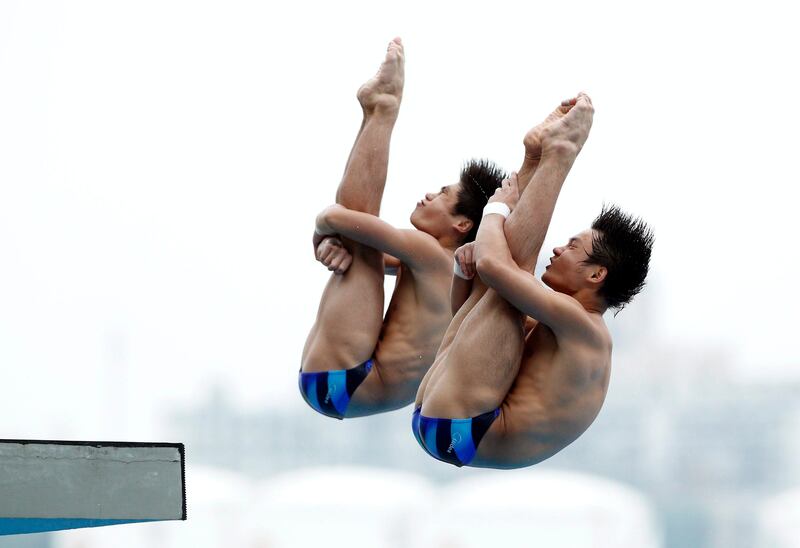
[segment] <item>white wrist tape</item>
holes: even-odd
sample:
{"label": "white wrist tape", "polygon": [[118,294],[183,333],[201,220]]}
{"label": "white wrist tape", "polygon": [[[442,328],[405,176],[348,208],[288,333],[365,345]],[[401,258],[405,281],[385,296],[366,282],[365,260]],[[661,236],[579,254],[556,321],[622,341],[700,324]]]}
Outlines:
{"label": "white wrist tape", "polygon": [[457,260],[457,259],[454,258],[454,265],[453,270],[455,275],[463,279],[468,280],[473,278],[471,277],[466,275],[462,270]]}
{"label": "white wrist tape", "polygon": [[502,202],[491,202],[486,205],[483,210],[483,216],[491,214],[499,214],[506,218],[512,212],[508,205]]}

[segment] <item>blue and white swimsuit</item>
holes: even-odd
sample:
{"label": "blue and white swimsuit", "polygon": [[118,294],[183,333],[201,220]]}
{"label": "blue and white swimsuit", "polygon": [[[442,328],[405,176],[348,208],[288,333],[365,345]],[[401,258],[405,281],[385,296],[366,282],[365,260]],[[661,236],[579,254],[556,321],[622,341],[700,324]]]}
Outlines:
{"label": "blue and white swimsuit", "polygon": [[353,393],[364,380],[373,368],[373,361],[370,359],[365,362],[350,369],[319,372],[299,372],[299,388],[304,398],[309,405],[321,414],[338,419],[343,419]]}
{"label": "blue and white swimsuit", "polygon": [[472,418],[456,419],[445,419],[428,417],[421,415],[421,408],[417,407],[414,412],[412,418],[412,429],[419,444],[428,454],[437,459],[459,467],[470,464],[476,454],[479,443],[500,412],[499,408]]}

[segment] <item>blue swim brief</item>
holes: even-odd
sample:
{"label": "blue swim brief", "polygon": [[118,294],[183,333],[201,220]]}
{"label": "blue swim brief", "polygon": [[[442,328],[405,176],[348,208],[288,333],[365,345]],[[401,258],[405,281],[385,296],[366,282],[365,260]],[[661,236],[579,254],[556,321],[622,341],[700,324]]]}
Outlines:
{"label": "blue swim brief", "polygon": [[355,391],[368,375],[373,366],[373,361],[370,359],[365,362],[350,369],[319,372],[299,372],[299,388],[306,402],[314,409],[324,415],[339,419],[343,419],[351,397]]}
{"label": "blue swim brief", "polygon": [[499,408],[472,418],[460,419],[446,419],[425,417],[420,414],[421,408],[417,407],[414,412],[412,419],[412,429],[419,444],[428,454],[437,459],[459,467],[470,464],[475,455],[480,441],[499,414]]}

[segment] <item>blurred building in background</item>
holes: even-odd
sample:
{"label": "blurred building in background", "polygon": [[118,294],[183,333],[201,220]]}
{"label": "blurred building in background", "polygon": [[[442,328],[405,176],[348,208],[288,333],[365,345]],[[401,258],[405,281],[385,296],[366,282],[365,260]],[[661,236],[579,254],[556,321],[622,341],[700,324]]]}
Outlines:
{"label": "blurred building in background", "polygon": [[[800,408],[796,394],[800,393],[800,383],[739,383],[728,365],[732,361],[724,349],[702,346],[671,345],[649,339],[645,328],[650,314],[647,305],[625,311],[627,322],[609,321],[615,338],[614,368],[607,400],[595,423],[573,444],[534,469],[572,471],[617,481],[643,494],[652,507],[665,547],[749,548],[766,539],[762,529],[775,518],[758,510],[789,486],[800,484]],[[301,404],[287,409],[271,409],[255,414],[239,413],[218,387],[196,409],[176,411],[172,424],[186,441],[191,461],[227,468],[254,478],[265,478],[301,467],[339,465],[378,467],[416,473],[442,489],[486,471],[460,469],[434,461],[419,448],[411,434],[409,409],[352,421],[331,421]],[[521,472],[489,471],[500,482]],[[786,545],[770,541],[769,546],[781,548]]]}
{"label": "blurred building in background", "polygon": [[341,546],[458,548],[489,545],[518,546],[677,548],[797,548],[800,496],[791,486],[800,486],[800,383],[738,383],[725,348],[651,340],[646,329],[653,316],[646,302],[609,321],[615,341],[614,367],[607,400],[595,423],[577,441],[549,460],[526,470],[507,471],[460,469],[433,460],[419,448],[410,430],[410,409],[356,420],[337,421],[318,415],[297,398],[294,404],[245,413],[226,394],[224,386],[215,386],[192,408],[174,409],[165,420],[168,436],[186,443],[189,522],[127,526],[0,539],[0,548],[98,548],[102,547],[199,548],[232,545],[254,548],[293,546]]}
{"label": "blurred building in background", "polygon": [[[665,547],[741,548],[756,546],[764,521],[759,522],[758,511],[771,497],[798,481],[800,407],[796,404],[797,384],[737,384],[718,374],[723,365],[714,362],[714,354],[699,354],[675,368],[672,354],[665,348],[632,365],[649,368],[662,367],[657,381],[615,378],[601,415],[583,436],[560,453],[533,469],[566,470],[612,479],[642,492],[653,506]],[[422,452],[411,434],[409,413],[399,412],[352,421],[332,421],[304,407],[253,414],[238,414],[218,390],[199,408],[175,415],[175,430],[184,433],[189,461],[228,468],[254,478],[265,478],[302,467],[338,464],[410,471],[428,479],[441,490],[461,479],[487,474],[511,489],[506,480],[522,472],[463,470],[435,461]],[[523,494],[532,500],[542,495],[534,490]],[[692,368],[703,373],[686,376]],[[519,492],[509,491],[508,498],[519,496]],[[780,548],[784,544],[768,544]]]}

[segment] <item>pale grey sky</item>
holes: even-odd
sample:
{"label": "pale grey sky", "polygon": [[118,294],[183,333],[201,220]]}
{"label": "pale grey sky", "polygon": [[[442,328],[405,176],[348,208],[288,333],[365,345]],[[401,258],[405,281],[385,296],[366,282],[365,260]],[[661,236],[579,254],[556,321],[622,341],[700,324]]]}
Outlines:
{"label": "pale grey sky", "polygon": [[315,213],[331,201],[360,119],[354,90],[378,68],[387,40],[399,34],[406,44],[406,93],[394,141],[382,216],[402,226],[422,193],[455,180],[464,159],[489,156],[508,170],[519,167],[522,136],[562,99],[583,89],[592,95],[597,110],[592,134],[565,186],[545,245],[552,247],[588,225],[605,199],[647,219],[657,232],[649,289],[613,322],[642,321],[635,309],[647,306],[645,330],[654,347],[709,346],[724,352],[746,379],[797,377],[798,361],[794,341],[795,208],[799,170],[793,156],[799,119],[794,12],[782,2],[734,3],[669,2],[656,7],[638,2],[508,3],[460,2],[296,2],[274,7],[261,2],[27,2],[7,0],[0,4],[0,359],[5,397],[0,400],[3,437],[110,437],[120,430],[112,408],[120,400],[142,419],[126,426],[128,437],[150,432],[159,410],[201,398],[212,379],[226,384],[241,406],[301,405],[295,386],[300,351],[328,272],[314,263],[309,241]]}

